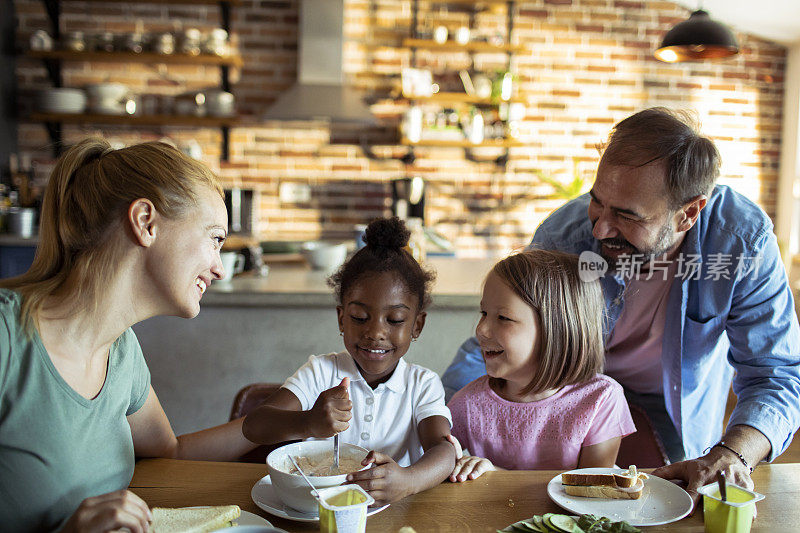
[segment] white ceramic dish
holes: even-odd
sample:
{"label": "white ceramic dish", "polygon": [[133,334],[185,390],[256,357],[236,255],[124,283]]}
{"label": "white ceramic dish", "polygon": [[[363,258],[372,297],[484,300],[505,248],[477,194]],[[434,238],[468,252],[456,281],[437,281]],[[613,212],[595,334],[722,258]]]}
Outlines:
{"label": "white ceramic dish", "polygon": [[[636,500],[604,498],[591,498],[579,497],[566,494],[561,483],[560,473],[548,483],[547,490],[549,496],[556,504],[570,512],[578,514],[591,514],[607,517],[616,521],[623,520],[634,526],[652,526],[670,523],[682,519],[692,511],[692,499],[686,491],[669,481],[652,475],[646,480],[642,496]],[[609,468],[584,468],[569,472],[587,474],[621,472],[628,470]]]}
{"label": "white ceramic dish", "polygon": [[98,102],[102,101],[111,102],[118,101],[128,94],[129,89],[126,85],[118,83],[102,83],[100,84],[92,84],[86,86],[86,92],[90,98]]}
{"label": "white ceramic dish", "polygon": [[87,102],[86,94],[81,89],[65,88],[48,88],[38,94],[38,106],[42,111],[54,113],[80,113],[85,110]]}
{"label": "white ceramic dish", "polygon": [[[261,509],[275,516],[282,518],[300,522],[319,522],[318,510],[312,513],[302,513],[285,505],[281,499],[277,495],[269,475],[267,475],[256,483],[251,490],[251,498],[256,505]],[[389,507],[389,504],[381,507],[369,508],[367,514],[368,517]]]}
{"label": "white ceramic dish", "polygon": [[310,241],[303,244],[301,248],[302,252],[312,269],[317,270],[323,270],[327,272],[332,272],[338,268],[345,260],[347,256],[347,248],[345,243],[336,243],[321,241]]}
{"label": "white ceramic dish", "polygon": [[[246,527],[251,528],[249,527],[259,528],[259,530],[267,531],[271,531],[272,525],[269,521],[262,517],[248,511],[242,510],[240,517],[233,522],[233,526],[229,528],[225,528],[221,531],[226,531],[235,529],[239,530],[239,528]],[[194,506],[189,508],[205,508],[208,506]],[[273,529],[276,531],[283,531],[281,530]]]}
{"label": "white ceramic dish", "polygon": [[94,113],[100,114],[113,115],[122,115],[126,113],[125,107],[121,104],[116,104],[112,105],[90,105],[90,111]]}
{"label": "white ceramic dish", "polygon": [[[308,440],[285,445],[272,451],[266,458],[266,464],[280,499],[288,506],[302,513],[317,513],[318,503],[311,493],[311,489],[301,475],[289,473],[292,467],[289,455],[296,457],[306,457],[311,460],[320,461],[326,456],[332,461],[333,445],[332,439],[325,440]],[[314,487],[320,489],[340,485],[346,482],[346,474],[327,476],[314,476],[306,474]],[[361,447],[347,443],[342,443],[340,449],[340,457],[344,460],[351,459],[359,463],[366,457],[369,451]]]}

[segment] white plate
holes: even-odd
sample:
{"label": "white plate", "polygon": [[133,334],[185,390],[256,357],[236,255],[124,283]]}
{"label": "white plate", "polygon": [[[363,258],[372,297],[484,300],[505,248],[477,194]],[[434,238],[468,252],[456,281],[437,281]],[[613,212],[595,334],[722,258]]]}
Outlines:
{"label": "white plate", "polygon": [[[253,487],[251,491],[251,498],[256,505],[263,510],[278,517],[301,522],[318,522],[319,518],[318,513],[308,514],[297,511],[285,505],[276,493],[269,475],[267,475],[257,482]],[[389,504],[381,507],[368,509],[367,516],[375,514],[389,507]]]}
{"label": "white plate", "polygon": [[[682,519],[691,512],[693,502],[688,493],[681,488],[667,480],[651,475],[645,482],[645,487],[640,498],[636,500],[604,498],[589,498],[567,495],[561,483],[560,473],[548,483],[547,490],[549,496],[559,506],[573,513],[604,516],[616,521],[623,520],[634,526],[650,526],[666,524]],[[585,468],[570,471],[570,473],[596,474],[601,473],[626,472],[628,470],[608,468]]]}
{"label": "white plate", "polygon": [[[225,528],[225,530],[233,529],[238,526],[255,526],[274,527],[269,521],[262,517],[248,511],[242,510],[239,518],[233,521],[233,528]],[[193,506],[187,508],[195,508],[200,509],[210,507],[208,506]]]}

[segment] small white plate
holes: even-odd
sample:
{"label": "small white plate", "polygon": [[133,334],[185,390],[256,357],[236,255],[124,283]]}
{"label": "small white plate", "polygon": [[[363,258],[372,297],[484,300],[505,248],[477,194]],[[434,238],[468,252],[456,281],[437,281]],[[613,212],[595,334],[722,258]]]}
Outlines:
{"label": "small white plate", "polygon": [[[233,527],[240,526],[260,526],[273,527],[269,521],[260,516],[245,510],[241,510],[240,517],[233,521]],[[192,506],[186,508],[195,509],[200,509],[210,507],[208,506]],[[225,529],[231,529],[230,527]]]}
{"label": "small white plate", "polygon": [[[688,493],[681,488],[667,480],[651,475],[645,482],[645,487],[640,498],[636,500],[605,498],[589,498],[567,495],[561,483],[560,473],[548,483],[547,490],[549,496],[560,507],[577,514],[591,514],[607,517],[616,521],[623,520],[634,526],[652,526],[666,524],[682,519],[691,512],[693,503]],[[571,473],[598,474],[627,472],[627,470],[610,468],[586,468],[569,471]]]}
{"label": "small white plate", "polygon": [[[297,511],[285,505],[276,493],[269,475],[267,475],[257,482],[253,487],[251,491],[251,498],[256,505],[263,510],[278,517],[301,522],[319,522],[319,517],[318,513],[308,514]],[[389,507],[388,505],[376,508],[368,508],[367,517],[375,514]]]}

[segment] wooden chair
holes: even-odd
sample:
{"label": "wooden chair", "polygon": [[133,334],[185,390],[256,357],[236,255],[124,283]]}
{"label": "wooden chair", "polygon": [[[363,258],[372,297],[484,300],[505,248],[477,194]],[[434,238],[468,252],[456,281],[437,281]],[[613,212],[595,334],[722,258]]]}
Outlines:
{"label": "wooden chair", "polygon": [[[232,420],[245,416],[278,391],[282,384],[270,383],[254,383],[246,386],[239,391],[236,396],[233,403],[229,419]],[[239,458],[239,462],[264,463],[267,455],[273,450],[281,446],[286,443],[278,443],[276,444],[260,446]]]}
{"label": "wooden chair", "polygon": [[669,458],[659,437],[655,432],[649,418],[643,409],[635,405],[629,404],[633,421],[637,429],[635,433],[627,436],[622,439],[616,462],[619,467],[626,468],[631,465],[635,465],[640,468],[654,468],[670,464]]}

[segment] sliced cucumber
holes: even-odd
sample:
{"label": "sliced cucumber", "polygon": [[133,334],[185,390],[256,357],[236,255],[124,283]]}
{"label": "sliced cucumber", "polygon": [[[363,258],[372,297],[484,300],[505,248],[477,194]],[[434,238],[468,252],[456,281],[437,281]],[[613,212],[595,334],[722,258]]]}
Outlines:
{"label": "sliced cucumber", "polygon": [[549,517],[549,522],[551,526],[565,533],[574,533],[577,523],[572,517],[566,515],[554,514]]}
{"label": "sliced cucumber", "polygon": [[547,513],[542,518],[543,524],[547,529],[547,531],[551,531],[555,533],[582,533],[582,529],[578,526],[576,521],[571,516],[553,513]]}

